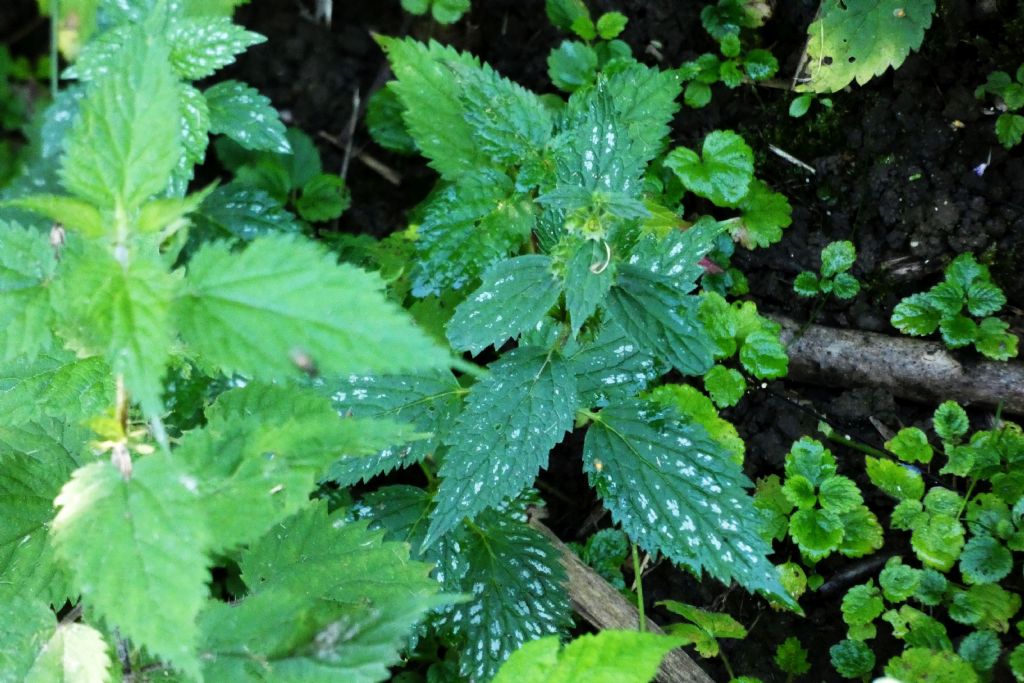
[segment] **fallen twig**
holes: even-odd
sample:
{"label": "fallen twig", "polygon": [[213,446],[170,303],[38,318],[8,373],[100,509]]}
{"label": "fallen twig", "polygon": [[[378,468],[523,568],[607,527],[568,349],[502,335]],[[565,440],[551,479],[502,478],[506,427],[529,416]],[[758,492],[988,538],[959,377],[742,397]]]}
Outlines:
{"label": "fallen twig", "polygon": [[[639,622],[638,610],[631,604],[613,587],[592,569],[582,562],[571,549],[559,540],[555,534],[537,519],[531,519],[530,524],[546,536],[559,552],[568,576],[568,592],[575,612],[592,625],[600,629],[637,629]],[[656,677],[658,683],[713,683],[712,679],[681,649],[674,649],[666,656]],[[647,632],[664,633],[652,620],[646,619]]]}
{"label": "fallen twig", "polygon": [[900,398],[933,404],[949,399],[965,404],[975,404],[994,408],[1002,403],[1003,413],[1024,414],[1024,364],[962,358],[947,350],[941,343],[855,330],[845,330],[810,324],[801,337],[795,338],[800,324],[783,316],[771,315],[783,328],[783,341],[787,343],[790,360],[789,378],[797,381],[834,386],[871,386],[883,388]]}

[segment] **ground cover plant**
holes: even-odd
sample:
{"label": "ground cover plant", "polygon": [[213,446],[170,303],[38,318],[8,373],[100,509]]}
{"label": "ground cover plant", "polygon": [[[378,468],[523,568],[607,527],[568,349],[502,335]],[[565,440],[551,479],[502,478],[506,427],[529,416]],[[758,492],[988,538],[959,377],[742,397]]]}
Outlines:
{"label": "ground cover plant", "polygon": [[[429,2],[353,3],[222,0],[48,0],[19,8],[7,64],[9,170],[0,181],[0,543],[0,681],[652,681],[686,674],[736,682],[891,677],[904,681],[1024,679],[1020,569],[1024,482],[1020,395],[990,396],[970,405],[815,380],[796,343],[811,324],[940,337],[969,368],[982,359],[1017,373],[1024,221],[1010,194],[1024,168],[990,115],[1012,116],[1010,70],[1024,41],[1011,19],[923,2],[704,2]],[[979,56],[938,80],[951,94],[938,123],[914,108],[940,106],[921,94],[922,68],[962,46],[960,26],[969,24]],[[878,146],[895,91],[902,92],[904,146]]]}

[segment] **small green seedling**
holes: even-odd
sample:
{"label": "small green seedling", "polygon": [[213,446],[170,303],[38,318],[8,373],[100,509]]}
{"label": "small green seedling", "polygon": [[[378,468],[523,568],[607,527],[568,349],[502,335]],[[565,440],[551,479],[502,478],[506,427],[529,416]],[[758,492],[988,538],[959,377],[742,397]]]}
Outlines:
{"label": "small green seedling", "polygon": [[704,610],[691,605],[671,600],[665,600],[657,604],[673,614],[681,617],[686,621],[669,625],[666,630],[669,634],[682,640],[682,645],[693,645],[699,655],[706,658],[720,656],[730,678],[734,678],[732,668],[718,641],[723,638],[730,639],[745,639],[749,633],[743,625],[727,614]]}
{"label": "small green seedling", "polygon": [[801,272],[794,281],[793,288],[798,295],[805,297],[814,297],[822,294],[827,295],[832,294],[841,299],[852,299],[860,290],[860,282],[849,272],[856,260],[856,249],[850,241],[837,241],[829,244],[821,251],[821,264],[819,275],[809,271]]}
{"label": "small green seedling", "polygon": [[626,16],[619,12],[607,12],[595,20],[586,4],[581,0],[546,0],[546,11],[550,21],[555,27],[574,35],[580,40],[566,40],[552,50],[548,58],[548,72],[553,84],[563,91],[572,93],[584,86],[594,84],[599,73],[614,69],[616,64],[624,65],[632,60],[632,49],[618,37],[626,28],[628,21]]}
{"label": "small green seedling", "polygon": [[700,16],[705,29],[718,43],[721,57],[713,53],[706,53],[680,66],[679,73],[687,86],[684,93],[684,103],[693,108],[702,108],[710,102],[712,95],[711,86],[720,82],[731,90],[743,84],[767,80],[778,72],[778,60],[767,50],[757,48],[745,50],[741,38],[741,29],[758,29],[764,22],[767,15],[761,3],[745,3],[738,0],[719,0],[718,4],[705,7]]}
{"label": "small green seedling", "polygon": [[1024,64],[1021,64],[1013,78],[1005,71],[996,71],[988,75],[986,83],[975,89],[975,98],[982,100],[989,96],[995,97],[995,109],[1000,112],[995,127],[997,139],[1007,149],[1014,147],[1024,138],[1024,115],[1016,113],[1024,107]]}
{"label": "small green seedling", "polygon": [[833,100],[828,97],[817,97],[815,93],[803,93],[795,98],[790,104],[788,112],[790,117],[795,118],[801,118],[807,114],[814,102],[818,102],[823,107],[828,110],[833,109]]}
{"label": "small green seedling", "polygon": [[451,24],[460,20],[465,13],[469,11],[471,5],[470,0],[401,0],[402,7],[405,11],[415,15],[423,16],[429,12],[433,19],[440,24]]}
{"label": "small green seedling", "polygon": [[1008,360],[1018,354],[1018,337],[1008,331],[1009,324],[994,316],[1007,302],[1002,291],[992,280],[987,266],[978,263],[971,253],[959,255],[946,269],[944,280],[927,291],[906,297],[896,306],[891,317],[891,323],[903,333],[913,336],[925,336],[939,330],[944,342],[951,348],[959,348],[973,344],[980,353],[994,360]]}

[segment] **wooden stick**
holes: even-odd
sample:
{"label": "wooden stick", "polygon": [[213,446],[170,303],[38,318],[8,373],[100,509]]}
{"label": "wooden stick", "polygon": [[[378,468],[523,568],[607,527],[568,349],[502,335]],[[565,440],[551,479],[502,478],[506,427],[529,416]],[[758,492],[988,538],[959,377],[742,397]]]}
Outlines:
{"label": "wooden stick", "polygon": [[993,408],[1002,403],[1004,413],[1024,415],[1024,364],[1018,361],[1002,362],[976,359],[974,350],[953,354],[942,343],[862,331],[837,329],[811,324],[801,337],[795,338],[800,326],[795,320],[771,314],[772,319],[781,324],[783,341],[788,344],[790,380],[832,386],[870,386],[886,389],[897,397],[935,405],[949,398],[965,405],[972,404]]}
{"label": "wooden stick", "polygon": [[[598,629],[618,629],[637,630],[639,623],[639,615],[637,609],[621,595],[618,591],[587,565],[549,529],[537,519],[531,519],[529,524],[546,536],[559,552],[568,576],[568,591],[574,610],[589,623]],[[660,683],[713,683],[712,679],[684,652],[677,648],[666,656],[655,679]],[[652,620],[646,619],[647,631],[653,633],[664,633]]]}

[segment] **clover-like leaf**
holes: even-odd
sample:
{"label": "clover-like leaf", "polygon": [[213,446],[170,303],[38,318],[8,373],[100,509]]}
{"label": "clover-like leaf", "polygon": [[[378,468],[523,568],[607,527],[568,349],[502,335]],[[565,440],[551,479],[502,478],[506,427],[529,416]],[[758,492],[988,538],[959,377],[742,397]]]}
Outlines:
{"label": "clover-like leaf", "polygon": [[933,417],[933,424],[936,434],[945,441],[954,441],[966,434],[970,426],[968,416],[962,407],[954,401],[944,401],[936,410]]}
{"label": "clover-like leaf", "polygon": [[987,535],[979,535],[972,538],[964,547],[960,556],[960,569],[966,582],[970,584],[982,584],[995,583],[1006,577],[1012,569],[1013,561],[1011,553],[999,540]]}
{"label": "clover-like leaf", "polygon": [[705,138],[700,155],[690,149],[681,147],[674,150],[667,157],[665,163],[668,168],[675,172],[686,188],[720,206],[732,207],[738,205],[748,193],[753,177],[753,153],[742,137],[731,131],[714,131]]}
{"label": "clover-like leaf", "polygon": [[875,667],[875,656],[870,646],[859,640],[844,639],[829,649],[831,664],[842,677],[852,679],[858,679],[869,675]]}
{"label": "clover-like leaf", "polygon": [[888,460],[880,459],[869,456],[865,459],[867,474],[872,483],[887,494],[898,500],[909,499],[920,499],[924,493],[924,483],[919,472],[912,467]]}
{"label": "clover-like leaf", "polygon": [[932,460],[933,451],[924,432],[915,427],[902,428],[894,437],[885,443],[885,447],[900,458],[903,462],[912,463],[919,462],[927,464]]}

